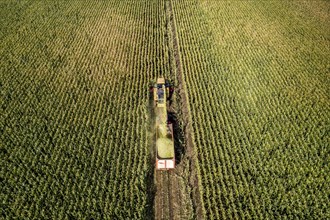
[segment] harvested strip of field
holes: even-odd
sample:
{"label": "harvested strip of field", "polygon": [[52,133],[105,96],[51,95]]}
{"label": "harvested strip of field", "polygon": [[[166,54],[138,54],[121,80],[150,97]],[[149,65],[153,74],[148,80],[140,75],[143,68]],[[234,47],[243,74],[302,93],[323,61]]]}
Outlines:
{"label": "harvested strip of field", "polygon": [[199,219],[203,217],[201,211],[199,204],[198,191],[198,187],[196,187],[196,179],[197,177],[192,155],[193,150],[191,145],[186,144],[190,142],[190,134],[187,129],[188,119],[188,113],[186,108],[185,93],[181,73],[177,38],[174,23],[174,18],[171,1],[165,1],[164,10],[166,14],[166,32],[168,52],[168,62],[170,66],[170,71],[165,73],[165,77],[170,80],[176,85],[175,92],[172,99],[171,104],[168,109],[169,114],[175,121],[173,125],[176,163],[176,169],[169,171],[155,171],[155,184],[156,188],[155,201],[155,219]]}

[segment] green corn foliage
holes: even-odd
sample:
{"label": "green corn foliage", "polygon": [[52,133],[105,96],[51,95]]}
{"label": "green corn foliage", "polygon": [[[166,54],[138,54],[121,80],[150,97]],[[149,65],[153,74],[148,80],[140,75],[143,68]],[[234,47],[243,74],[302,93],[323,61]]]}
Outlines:
{"label": "green corn foliage", "polygon": [[151,141],[147,133],[150,124],[149,113],[147,109],[149,81],[168,71],[168,65],[163,57],[167,50],[162,48],[165,43],[165,22],[162,2],[136,1],[76,1],[0,1],[0,55],[0,144],[1,150],[0,179],[1,219],[21,218],[28,219],[142,219],[149,215],[152,204],[147,193],[150,182],[146,177],[152,173],[149,149]]}
{"label": "green corn foliage", "polygon": [[[148,108],[148,83],[161,75],[177,83],[173,50],[171,28],[167,21],[169,1],[150,1],[144,0],[126,1],[116,0],[110,1],[82,0],[60,1],[5,0],[0,2],[0,183],[1,219],[145,219],[151,217],[153,202],[148,195],[151,182],[148,178],[153,171],[149,148],[153,143],[148,134],[152,120]],[[329,1],[252,1],[172,0],[173,10],[185,88],[188,95],[190,117],[193,129],[194,150],[197,160],[197,170],[205,219],[329,219],[330,168],[329,135],[330,114],[329,99],[329,25]],[[179,177],[188,184],[189,177]]]}
{"label": "green corn foliage", "polygon": [[292,218],[305,219],[325,219],[330,217],[328,196],[330,191],[329,182],[329,126],[330,122],[329,93],[329,62],[330,58],[329,41],[329,1],[300,2],[296,1],[285,2],[281,1],[187,1],[181,0],[173,2],[182,63],[189,99],[195,139],[195,149],[197,153],[206,219],[266,219]]}

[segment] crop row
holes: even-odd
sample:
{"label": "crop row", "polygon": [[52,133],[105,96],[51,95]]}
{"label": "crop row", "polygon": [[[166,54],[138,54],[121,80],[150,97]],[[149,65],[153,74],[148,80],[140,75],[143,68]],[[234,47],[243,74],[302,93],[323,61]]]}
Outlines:
{"label": "crop row", "polygon": [[1,100],[0,120],[1,164],[1,186],[2,218],[20,217],[25,218],[79,218],[113,219],[120,218],[141,219],[149,214],[152,203],[148,196],[150,165],[149,112],[147,108],[148,98],[148,82],[169,69],[165,60],[164,37],[165,28],[162,3],[141,1],[79,1],[59,2],[23,1],[17,2],[5,1],[2,5],[7,8],[3,12],[8,14],[8,18],[2,20],[4,28],[1,34],[0,82]]}
{"label": "crop row", "polygon": [[[283,6],[279,1],[265,4],[258,2],[194,1],[173,1],[183,69],[186,81],[195,139],[195,148],[198,158],[199,170],[202,187],[204,210],[207,219],[248,218],[258,219],[282,217],[323,218],[329,213],[326,209],[329,177],[325,174],[329,171],[328,161],[328,145],[327,124],[329,124],[329,110],[327,90],[327,73],[326,64],[329,57],[329,51],[325,49],[327,45],[325,25],[307,12],[306,5],[287,4]],[[315,5],[324,4],[315,1]]]}

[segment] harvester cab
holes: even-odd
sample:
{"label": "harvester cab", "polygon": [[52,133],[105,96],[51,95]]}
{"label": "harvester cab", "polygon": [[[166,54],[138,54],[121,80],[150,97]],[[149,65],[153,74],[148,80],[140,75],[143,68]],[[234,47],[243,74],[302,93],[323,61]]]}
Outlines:
{"label": "harvester cab", "polygon": [[154,100],[156,104],[156,107],[166,107],[166,101],[169,100],[170,100],[174,90],[169,81],[164,79],[163,77],[159,78],[158,77],[156,84],[154,84],[153,93]]}

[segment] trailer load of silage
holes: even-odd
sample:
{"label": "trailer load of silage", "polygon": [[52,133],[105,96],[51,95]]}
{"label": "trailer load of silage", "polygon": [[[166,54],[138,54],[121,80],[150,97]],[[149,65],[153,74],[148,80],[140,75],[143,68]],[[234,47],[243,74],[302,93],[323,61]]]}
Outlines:
{"label": "trailer load of silage", "polygon": [[158,157],[164,159],[169,158],[173,158],[174,156],[174,152],[173,141],[171,139],[162,137],[164,138],[158,138],[156,142],[157,151],[158,155]]}
{"label": "trailer load of silage", "polygon": [[167,115],[166,108],[158,107],[160,108],[156,108],[156,123],[159,125],[166,124],[167,119]]}
{"label": "trailer load of silage", "polygon": [[166,125],[162,125],[158,126],[158,136],[159,138],[166,137],[168,133],[168,129]]}

